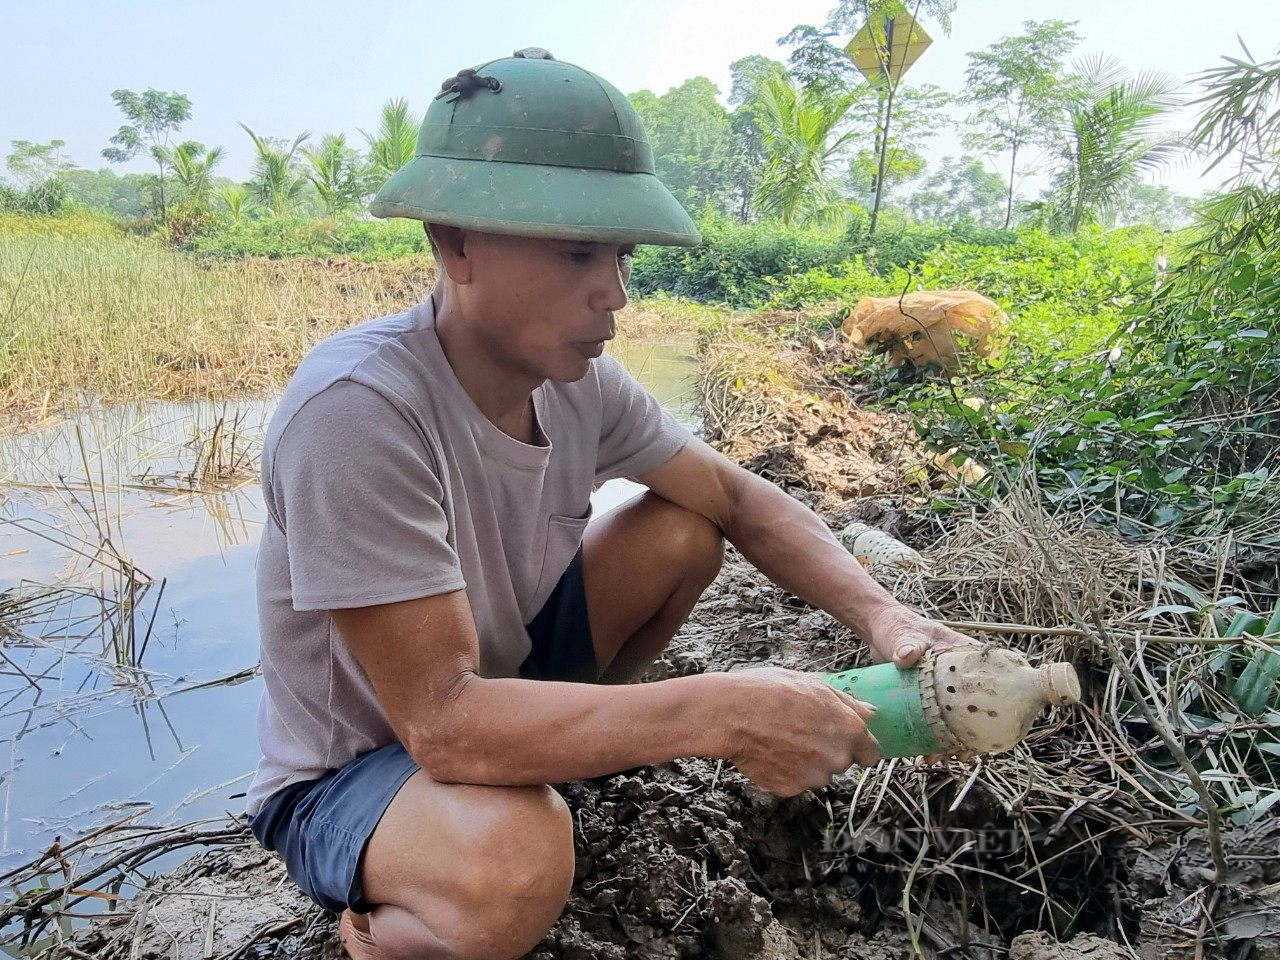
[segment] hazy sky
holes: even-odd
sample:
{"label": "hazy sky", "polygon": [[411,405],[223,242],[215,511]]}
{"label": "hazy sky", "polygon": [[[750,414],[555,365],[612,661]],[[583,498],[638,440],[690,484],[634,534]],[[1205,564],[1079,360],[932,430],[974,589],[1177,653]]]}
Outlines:
{"label": "hazy sky", "polygon": [[[402,95],[420,112],[446,78],[461,68],[534,44],[601,74],[627,93],[646,87],[660,93],[692,76],[707,75],[728,95],[729,62],[753,52],[786,59],[776,40],[798,23],[822,24],[834,0],[737,0],[733,3],[687,0],[608,3],[597,0],[467,0],[463,2],[364,0],[340,3],[329,0],[227,0],[198,4],[176,0],[0,0],[0,153],[7,154],[9,141],[64,139],[71,158],[84,167],[107,166],[98,154],[123,120],[109,97],[114,88],[177,90],[190,96],[194,111],[181,136],[228,150],[220,173],[242,179],[248,172],[252,147],[238,120],[264,135],[291,138],[299,132],[344,132],[361,147],[360,129],[373,130],[382,101]],[[1113,53],[1134,69],[1159,69],[1187,78],[1238,51],[1237,33],[1260,59],[1274,54],[1280,41],[1280,0],[959,0],[951,37],[925,20],[936,41],[907,76],[912,83],[932,82],[954,92],[962,86],[967,54],[1020,31],[1023,19],[1076,19],[1086,40],[1078,51]],[[1162,178],[1183,193],[1196,190],[1199,169],[1187,165]],[[928,149],[933,158],[960,150],[951,132]],[[136,159],[128,168],[146,170],[146,162]]]}

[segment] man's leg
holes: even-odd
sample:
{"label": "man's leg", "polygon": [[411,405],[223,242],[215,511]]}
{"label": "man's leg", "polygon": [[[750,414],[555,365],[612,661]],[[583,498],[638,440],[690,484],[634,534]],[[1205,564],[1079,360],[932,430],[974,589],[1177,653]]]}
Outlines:
{"label": "man's leg", "polygon": [[[509,788],[436,783],[420,770],[405,783],[375,829],[361,865],[365,899],[379,905],[365,918],[346,912],[341,927],[344,945],[355,960],[382,958],[517,958],[533,947],[558,918],[571,888],[574,866],[571,817],[561,797],[548,787]],[[633,681],[663,651],[723,564],[723,539],[711,522],[648,492],[589,526],[583,545],[583,572],[593,644],[605,683]]]}
{"label": "man's leg", "polygon": [[574,868],[571,816],[561,797],[549,787],[495,787],[438,783],[419,770],[401,788],[372,834],[361,865],[365,900],[378,905],[366,917],[345,912],[339,928],[343,943],[353,960],[435,960],[439,958],[477,960],[513,960],[526,954],[556,921],[569,895]]}
{"label": "man's leg", "polygon": [[722,534],[713,523],[648,491],[589,525],[583,544],[583,573],[590,627],[603,683],[633,682],[661,654],[721,568],[724,552]]}

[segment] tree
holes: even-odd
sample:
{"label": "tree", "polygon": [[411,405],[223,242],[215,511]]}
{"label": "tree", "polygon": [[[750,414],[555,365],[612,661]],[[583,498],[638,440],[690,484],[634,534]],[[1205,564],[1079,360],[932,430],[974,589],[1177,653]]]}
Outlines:
{"label": "tree", "polygon": [[770,78],[787,78],[787,67],[780,62],[760,55],[749,55],[730,64],[731,88],[729,103],[736,108],[730,117],[731,133],[725,173],[729,186],[729,199],[739,220],[746,220],[753,206],[754,196],[762,178],[766,163],[761,128],[763,109],[761,105],[760,88]]}
{"label": "tree", "polygon": [[151,88],[140,94],[124,89],[113,91],[112,99],[131,123],[122,126],[109,140],[114,146],[103,149],[102,156],[112,163],[125,163],[145,150],[158,166],[158,200],[162,219],[166,217],[164,178],[169,162],[167,150],[170,138],[191,115],[191,102],[185,95],[174,92],[168,93]]}
{"label": "tree", "polygon": [[[1226,63],[1205,71],[1197,79],[1203,93],[1193,102],[1202,109],[1189,141],[1210,160],[1206,173],[1225,163],[1236,168],[1221,192],[1209,198],[1197,211],[1202,237],[1195,243],[1192,267],[1219,272],[1218,281],[1231,279],[1222,277],[1240,253],[1250,257],[1273,255],[1280,246],[1280,55],[1268,61],[1259,61],[1244,47],[1244,58],[1224,57]],[[1212,278],[1204,287],[1213,288]]]}
{"label": "tree", "polygon": [[61,153],[66,141],[55,139],[46,144],[38,144],[23,140],[11,141],[12,151],[6,158],[6,168],[21,189],[30,190],[50,181],[62,178],[64,174],[75,168],[75,164]]}
{"label": "tree", "polygon": [[1029,144],[1049,145],[1049,132],[1056,126],[1072,96],[1072,87],[1063,65],[1064,58],[1081,40],[1074,28],[1075,22],[1049,20],[1041,22],[1024,21],[1025,34],[1001,39],[984,51],[970,54],[963,101],[976,109],[966,120],[970,127],[961,139],[969,149],[994,149],[1010,152],[1009,170],[1004,227],[1008,228],[1012,219],[1019,154]]}
{"label": "tree", "polygon": [[250,185],[257,199],[277,217],[283,216],[300,200],[309,180],[297,161],[297,155],[302,144],[310,137],[310,133],[305,131],[299,135],[288,145],[274,138],[261,137],[241,122],[240,126],[251,136],[257,155],[252,168]]}
{"label": "tree", "polygon": [[224,150],[221,146],[206,150],[203,144],[193,141],[186,141],[171,149],[162,148],[167,163],[173,172],[174,178],[183,191],[183,199],[202,209],[206,207],[211,187],[212,170],[223,158]]}
{"label": "tree", "polygon": [[849,93],[860,84],[858,70],[843,49],[831,41],[838,34],[834,28],[822,30],[807,24],[798,26],[778,40],[778,44],[794,47],[788,61],[791,75],[799,85],[817,96],[832,99]]}
{"label": "tree", "polygon": [[[884,205],[890,193],[923,173],[922,147],[949,124],[947,111],[951,96],[935,85],[912,86],[903,84],[898,87],[894,100],[894,123],[891,136],[882,137],[877,126],[882,120],[882,103],[868,95],[862,98],[851,113],[852,124],[874,138],[875,148],[858,150],[850,167],[850,185],[860,204],[873,208],[878,193]],[[880,92],[873,84],[867,91]]]}
{"label": "tree", "polygon": [[420,118],[409,109],[408,102],[402,97],[385,102],[381,110],[379,130],[377,136],[361,131],[369,146],[369,162],[379,186],[394,173],[411,161],[415,154]]}
{"label": "tree", "polygon": [[936,20],[944,33],[950,35],[952,15],[958,0],[839,0],[828,19],[829,28],[854,32],[866,24],[872,36],[879,61],[879,71],[873,80],[880,94],[881,109],[876,127],[876,149],[879,155],[873,203],[868,234],[874,236],[885,191],[885,174],[889,161],[896,94],[902,80],[902,69],[892,70],[891,53],[896,41],[891,35],[895,27],[902,28],[908,15],[916,20],[925,13]]}
{"label": "tree", "polygon": [[852,157],[849,164],[848,185],[851,198],[862,207],[869,207],[873,204],[878,180],[881,189],[887,193],[891,188],[895,191],[922,176],[928,164],[920,153],[908,147],[895,146],[890,149],[889,160],[881,173],[879,154],[873,149],[859,149]]}
{"label": "tree", "polygon": [[112,169],[84,170],[69,170],[61,175],[71,197],[78,203],[87,209],[104,211],[121,217],[140,218],[145,214],[144,191],[146,177],[139,174],[118,175]]}
{"label": "tree", "polygon": [[641,91],[630,98],[640,117],[654,151],[655,167],[660,178],[676,197],[689,209],[698,210],[710,203],[723,207],[729,188],[726,172],[730,156],[731,126],[729,116],[718,100],[719,90],[706,77],[694,77],[659,97],[648,91]]}
{"label": "tree", "polygon": [[832,170],[856,132],[851,130],[840,132],[839,128],[860,95],[857,91],[827,98],[790,80],[773,77],[766,81],[760,92],[762,142],[767,159],[763,177],[755,196],[755,205],[762,214],[779,217],[785,225],[840,224],[847,213],[847,205],[832,174]]}
{"label": "tree", "polygon": [[738,107],[749,106],[757,102],[760,89],[770,77],[781,78],[787,75],[787,67],[779,61],[757,54],[753,54],[738,59],[730,64],[731,87],[729,99],[730,106]]}
{"label": "tree", "polygon": [[215,197],[224,204],[233,223],[238,224],[242,221],[253,200],[253,190],[249,185],[241,184],[234,184],[218,188],[213,191]]}
{"label": "tree", "polygon": [[1115,58],[1096,57],[1084,62],[1080,71],[1078,91],[1066,107],[1066,117],[1055,132],[1056,171],[1047,210],[1050,226],[1072,234],[1088,223],[1104,223],[1120,209],[1130,191],[1141,182],[1142,176],[1159,168],[1184,148],[1182,137],[1158,133],[1158,127],[1181,102],[1175,79],[1153,71],[1133,77]]}
{"label": "tree", "polygon": [[359,159],[356,151],[348,147],[344,134],[324,134],[317,149],[302,148],[301,152],[310,167],[307,177],[315,187],[327,214],[333,215],[352,208],[358,204],[363,192],[359,174]]}
{"label": "tree", "polygon": [[943,159],[939,169],[922,181],[921,186],[909,199],[907,209],[913,219],[919,222],[948,226],[969,221],[985,227],[998,227],[1003,222],[1007,229],[1005,187],[1002,178],[986,168],[977,157],[967,156],[958,159],[948,156]]}
{"label": "tree", "polygon": [[1138,184],[1130,190],[1122,206],[1116,211],[1114,220],[1115,226],[1146,225],[1161,230],[1177,230],[1192,223],[1194,200],[1176,193],[1166,185]]}

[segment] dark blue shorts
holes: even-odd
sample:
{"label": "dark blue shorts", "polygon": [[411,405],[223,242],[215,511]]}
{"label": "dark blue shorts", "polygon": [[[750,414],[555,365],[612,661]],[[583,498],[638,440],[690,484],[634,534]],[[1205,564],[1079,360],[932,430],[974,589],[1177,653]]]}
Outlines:
{"label": "dark blue shorts", "polygon": [[[360,866],[370,836],[399,789],[420,768],[397,742],[362,755],[340,769],[331,771],[319,779],[291,784],[274,794],[249,822],[251,831],[265,849],[280,853],[294,882],[321,907],[337,914],[347,907],[361,914],[373,908],[364,898]],[[525,678],[592,682],[600,676],[589,626],[582,570],[582,553],[580,548],[541,610],[526,627],[533,647],[519,673]]]}

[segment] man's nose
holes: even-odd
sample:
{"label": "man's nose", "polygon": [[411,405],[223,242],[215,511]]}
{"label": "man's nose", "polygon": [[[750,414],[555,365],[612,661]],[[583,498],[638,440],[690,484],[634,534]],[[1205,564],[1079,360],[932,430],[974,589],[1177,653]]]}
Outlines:
{"label": "man's nose", "polygon": [[630,276],[629,261],[625,264],[615,256],[610,263],[605,263],[597,274],[596,287],[593,293],[592,309],[602,311],[619,311],[628,304],[627,285]]}

